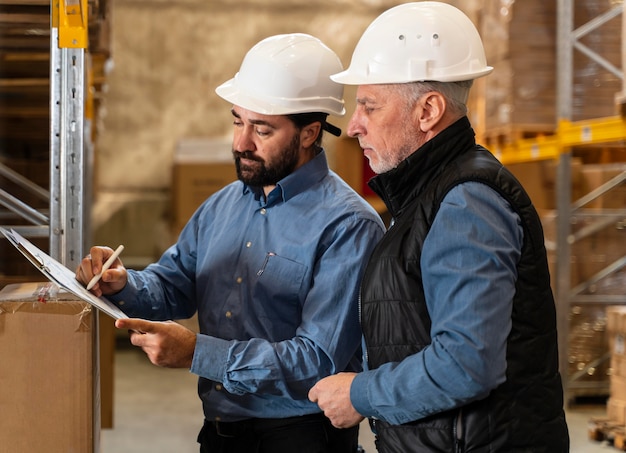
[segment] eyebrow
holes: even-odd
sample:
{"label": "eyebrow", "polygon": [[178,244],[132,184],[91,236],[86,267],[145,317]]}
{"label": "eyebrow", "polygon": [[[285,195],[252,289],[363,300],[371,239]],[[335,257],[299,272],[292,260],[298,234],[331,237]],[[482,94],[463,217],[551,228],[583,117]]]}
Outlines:
{"label": "eyebrow", "polygon": [[[260,125],[268,127],[276,130],[276,126],[265,120],[257,119],[252,119],[251,118],[250,123],[254,125]],[[241,120],[241,116],[233,109],[231,109],[231,114],[236,118]]]}
{"label": "eyebrow", "polygon": [[365,97],[361,98],[356,98],[356,103],[361,105],[368,104],[377,104],[376,100],[370,97]]}

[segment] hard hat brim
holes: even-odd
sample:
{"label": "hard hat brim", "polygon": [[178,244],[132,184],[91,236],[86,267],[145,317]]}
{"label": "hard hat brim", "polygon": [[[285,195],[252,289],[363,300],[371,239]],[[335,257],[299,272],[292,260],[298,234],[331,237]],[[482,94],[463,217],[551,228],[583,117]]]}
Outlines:
{"label": "hard hat brim", "polygon": [[289,99],[285,98],[275,99],[266,99],[251,94],[240,89],[237,82],[236,76],[216,88],[215,91],[219,96],[235,105],[260,114],[273,115],[282,115],[314,112],[318,112],[340,116],[344,116],[346,111],[344,105],[343,100],[331,98],[316,98],[315,107],[302,107],[302,99]]}
{"label": "hard hat brim", "polygon": [[416,82],[434,81],[443,82],[455,82],[475,79],[486,76],[493,71],[493,67],[487,66],[480,71],[470,74],[465,73],[461,75],[456,75],[438,76],[431,79],[417,79],[407,78],[400,75],[395,78],[390,78],[388,74],[383,74],[378,77],[372,74],[366,75],[356,73],[349,68],[339,73],[330,76],[332,81],[345,85],[396,84]]}

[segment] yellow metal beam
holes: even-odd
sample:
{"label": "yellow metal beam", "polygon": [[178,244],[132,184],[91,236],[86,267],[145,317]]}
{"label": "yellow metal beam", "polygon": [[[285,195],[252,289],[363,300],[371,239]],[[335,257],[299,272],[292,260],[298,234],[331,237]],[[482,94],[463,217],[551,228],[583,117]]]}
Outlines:
{"label": "yellow metal beam", "polygon": [[566,148],[578,146],[596,145],[619,142],[626,138],[626,122],[624,117],[618,115],[615,116],[572,122],[565,120],[560,121],[558,133],[562,147]]}
{"label": "yellow metal beam", "polygon": [[52,10],[52,28],[58,28],[59,42],[59,48],[77,48],[88,49],[88,0],[52,0],[51,4]]}
{"label": "yellow metal beam", "polygon": [[510,144],[504,146],[493,151],[497,158],[504,164],[520,163],[532,161],[555,159],[559,154],[559,142],[556,135],[542,136],[530,139],[522,139]]}
{"label": "yellow metal beam", "polygon": [[504,164],[520,163],[541,160],[557,159],[562,152],[569,152],[571,148],[579,146],[589,146],[623,142],[626,147],[626,118],[619,115],[614,116],[574,122],[561,120],[555,134],[546,136],[540,136],[530,139],[523,139],[491,150],[498,159]]}

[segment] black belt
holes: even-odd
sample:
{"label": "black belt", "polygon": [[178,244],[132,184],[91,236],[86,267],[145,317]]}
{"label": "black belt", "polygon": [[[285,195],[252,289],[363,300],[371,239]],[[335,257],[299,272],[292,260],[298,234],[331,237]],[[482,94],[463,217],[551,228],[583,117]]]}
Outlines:
{"label": "black belt", "polygon": [[224,437],[240,437],[248,435],[252,432],[261,432],[290,425],[311,421],[323,420],[326,417],[321,413],[284,418],[255,418],[232,422],[212,421],[205,420],[205,423],[213,426],[219,436]]}

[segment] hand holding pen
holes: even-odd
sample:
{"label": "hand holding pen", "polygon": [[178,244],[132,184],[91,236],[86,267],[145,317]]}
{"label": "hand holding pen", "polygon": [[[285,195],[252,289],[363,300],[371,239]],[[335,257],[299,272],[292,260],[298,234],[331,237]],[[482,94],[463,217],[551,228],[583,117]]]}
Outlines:
{"label": "hand holding pen", "polygon": [[96,296],[113,294],[120,291],[125,285],[127,280],[127,273],[119,257],[124,247],[120,245],[115,251],[108,247],[96,246],[91,248],[90,253],[81,262],[76,271],[76,279],[86,285],[87,289],[92,291]]}

